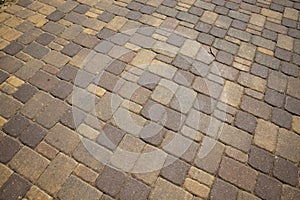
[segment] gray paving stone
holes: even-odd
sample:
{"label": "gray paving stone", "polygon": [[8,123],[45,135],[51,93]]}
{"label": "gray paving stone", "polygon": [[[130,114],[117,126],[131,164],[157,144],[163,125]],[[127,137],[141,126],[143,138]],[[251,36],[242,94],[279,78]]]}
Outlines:
{"label": "gray paving stone", "polygon": [[299,109],[300,104],[300,100],[296,99],[297,98],[289,97],[290,96],[286,97],[286,100],[285,107],[288,111],[297,115],[300,115],[300,107]]}
{"label": "gray paving stone", "polygon": [[2,139],[1,137],[0,144],[0,162],[4,164],[9,162],[19,150],[21,147],[19,143],[15,140],[8,136],[7,136]]}
{"label": "gray paving stone", "polygon": [[30,121],[26,118],[23,116],[18,114],[18,115],[13,116],[3,127],[3,131],[12,136],[16,137],[20,135],[30,124]]}
{"label": "gray paving stone", "polygon": [[276,91],[271,89],[267,89],[265,93],[264,100],[265,98],[265,101],[273,106],[280,107],[282,107],[284,103],[284,95]]}
{"label": "gray paving stone", "polygon": [[229,183],[224,181],[220,179],[216,179],[212,188],[210,195],[210,199],[215,200],[228,199],[232,199],[232,200],[237,198],[238,191],[237,187],[234,186]]}
{"label": "gray paving stone", "polygon": [[281,109],[275,108],[273,108],[272,112],[272,116],[271,121],[276,124],[282,127],[288,128],[288,130],[291,126],[292,119],[292,115],[289,113]]}
{"label": "gray paving stone", "polygon": [[267,174],[271,171],[273,167],[274,157],[272,154],[265,150],[255,146],[251,146],[251,148],[248,161],[249,164],[256,169],[257,169]]}
{"label": "gray paving stone", "polygon": [[150,192],[150,187],[143,183],[133,178],[128,178],[125,183],[123,188],[121,190],[119,196],[120,200],[128,200],[143,199],[147,199],[148,196]]}
{"label": "gray paving stone", "polygon": [[297,186],[298,184],[297,176],[298,174],[298,168],[294,164],[289,161],[286,160],[279,157],[275,159],[273,173],[275,177],[284,182],[293,186]]}
{"label": "gray paving stone", "polygon": [[275,179],[265,175],[261,174],[258,177],[255,189],[255,193],[260,197],[264,199],[270,199],[279,200],[280,198],[281,191],[282,185],[280,182]]}
{"label": "gray paving stone", "polygon": [[33,57],[39,59],[43,58],[49,51],[49,49],[37,43],[34,42],[29,45],[30,46],[25,47],[25,49],[23,51]]}
{"label": "gray paving stone", "polygon": [[23,45],[17,42],[14,41],[12,42],[7,46],[3,49],[4,52],[10,55],[14,55],[16,54],[23,49]]}
{"label": "gray paving stone", "polygon": [[64,17],[66,15],[64,13],[58,10],[56,10],[54,11],[45,18],[55,22],[58,21]]}
{"label": "gray paving stone", "polygon": [[1,101],[0,108],[0,114],[2,117],[9,118],[11,117],[21,108],[22,104],[16,100],[2,93],[0,93],[0,103]]}

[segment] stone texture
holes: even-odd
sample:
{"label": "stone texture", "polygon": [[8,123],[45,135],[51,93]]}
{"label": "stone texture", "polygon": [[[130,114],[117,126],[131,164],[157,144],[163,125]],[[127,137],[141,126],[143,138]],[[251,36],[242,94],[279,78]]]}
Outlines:
{"label": "stone texture", "polygon": [[1,144],[0,149],[0,159],[1,163],[6,163],[10,161],[13,157],[19,150],[20,149],[20,145],[17,141],[13,139],[8,136],[1,138],[0,143]]}
{"label": "stone texture", "polygon": [[212,188],[212,190],[210,194],[210,199],[214,200],[223,199],[236,199],[238,191],[238,189],[234,186],[220,179],[216,179]]}
{"label": "stone texture", "polygon": [[278,132],[278,127],[272,123],[259,119],[258,120],[257,127],[255,131],[254,140],[254,144],[258,145],[258,146],[263,148],[273,153],[276,147]]}
{"label": "stone texture", "polygon": [[274,164],[274,168],[273,172],[274,176],[280,180],[293,186],[296,186],[298,183],[297,177],[298,173],[298,168],[292,163],[279,157],[277,159],[276,157]]}
{"label": "stone texture", "polygon": [[138,181],[137,180],[132,178],[128,178],[125,183],[119,195],[119,198],[122,200],[128,200],[143,199],[147,199],[148,196],[150,192],[150,187],[143,183]]}
{"label": "stone texture", "polygon": [[40,125],[35,124],[31,124],[24,130],[19,138],[22,142],[30,147],[35,147],[42,141],[46,134],[46,130],[39,126]]}
{"label": "stone texture", "polygon": [[95,188],[94,188],[73,175],[71,175],[67,180],[60,191],[59,191],[57,196],[61,199],[63,200],[66,199],[80,199],[87,198],[93,200],[99,200],[102,195],[102,193]]}
{"label": "stone texture", "polygon": [[260,197],[264,199],[280,199],[280,197],[282,185],[280,182],[275,179],[265,175],[260,174],[257,179],[257,181],[255,189],[255,193]]}
{"label": "stone texture", "polygon": [[270,153],[262,149],[255,146],[252,146],[250,151],[248,163],[253,167],[263,172],[268,174],[272,169],[273,168],[274,156]]}
{"label": "stone texture", "polygon": [[229,158],[224,157],[222,160],[219,171],[219,175],[224,179],[250,192],[254,190],[255,185],[257,176],[257,172],[250,168],[236,161]]}

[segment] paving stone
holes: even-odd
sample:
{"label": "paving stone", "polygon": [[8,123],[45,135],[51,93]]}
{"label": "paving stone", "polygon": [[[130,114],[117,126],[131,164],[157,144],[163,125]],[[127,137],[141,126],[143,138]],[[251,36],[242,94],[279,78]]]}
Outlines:
{"label": "paving stone", "polygon": [[80,4],[78,6],[73,9],[73,11],[79,13],[80,14],[84,14],[91,9],[90,8],[88,5]]}
{"label": "paving stone", "polygon": [[291,52],[284,49],[278,48],[276,48],[275,51],[275,57],[285,61],[289,61],[291,60],[291,56],[292,56]]}
{"label": "paving stone", "polygon": [[234,19],[232,23],[232,27],[240,30],[246,30],[247,25],[248,24],[237,19]]}
{"label": "paving stone", "polygon": [[280,182],[275,179],[265,175],[261,174],[258,177],[255,189],[255,193],[260,197],[264,199],[280,199],[280,197],[282,185]]}
{"label": "paving stone", "polygon": [[47,193],[43,191],[39,188],[36,186],[32,186],[28,192],[26,193],[26,197],[29,199],[42,199],[49,200],[53,197],[50,197]]}
{"label": "paving stone", "polygon": [[281,199],[283,200],[294,199],[298,199],[300,197],[300,193],[298,189],[293,188],[287,185],[283,185],[282,192],[282,194]]}
{"label": "paving stone", "polygon": [[172,163],[164,167],[161,171],[161,176],[173,183],[177,185],[182,186],[186,177],[187,174],[190,167],[189,164],[188,164],[181,160],[177,159],[174,157],[168,157],[166,161],[166,163],[170,163],[168,162]]}
{"label": "paving stone", "polygon": [[3,185],[9,178],[13,173],[13,171],[3,164],[1,162],[0,167],[1,174],[0,178],[1,177],[0,181],[1,179],[0,183],[0,187],[4,186]]}
{"label": "paving stone", "polygon": [[55,38],[53,35],[46,33],[44,33],[40,35],[35,41],[40,44],[45,46],[52,42]]}
{"label": "paving stone", "polygon": [[32,43],[23,50],[23,52],[28,54],[33,57],[39,59],[43,58],[49,51],[49,49],[37,43],[34,42]]}
{"label": "paving stone", "polygon": [[61,199],[63,200],[66,199],[78,199],[87,198],[93,200],[99,200],[99,199],[102,195],[102,193],[95,188],[94,188],[73,175],[71,175],[67,180],[60,191],[59,191],[57,196]]}
{"label": "paving stone", "polygon": [[211,191],[210,195],[210,199],[214,200],[223,199],[236,199],[238,193],[238,189],[234,186],[220,179],[216,179]]}
{"label": "paving stone", "polygon": [[46,130],[42,128],[36,124],[31,124],[23,131],[19,139],[25,144],[33,148],[37,146],[43,139],[46,134]]}
{"label": "paving stone", "polygon": [[235,83],[228,81],[226,81],[225,84],[223,91],[221,95],[221,100],[226,103],[232,106],[236,107],[240,104],[243,93],[243,87],[242,87]]}
{"label": "paving stone", "polygon": [[138,84],[147,88],[151,90],[153,90],[156,86],[158,83],[160,79],[160,77],[150,72],[146,71],[140,76],[140,77],[138,81]]}
{"label": "paving stone", "polygon": [[51,94],[63,100],[64,99],[73,91],[73,85],[67,82],[63,81],[59,81],[55,88],[54,88],[51,90]]}
{"label": "paving stone", "polygon": [[[212,114],[214,112],[216,105],[216,101],[210,97],[206,96],[207,95],[198,94],[195,102],[194,103],[194,105],[195,109],[196,109],[207,114]],[[194,101],[194,97],[193,100]]]}
{"label": "paving stone", "polygon": [[43,90],[48,91],[55,87],[57,85],[58,81],[59,80],[55,77],[50,75],[49,74],[42,71],[38,71],[30,80],[30,83],[34,85]]}
{"label": "paving stone", "polygon": [[288,81],[287,94],[297,98],[300,99],[300,93],[298,89],[297,88],[298,84],[299,86],[300,81],[297,79],[291,77],[291,78],[288,79]]}
{"label": "paving stone", "polygon": [[188,178],[185,181],[184,185],[184,189],[185,187],[187,191],[191,192],[191,193],[203,198],[207,198],[209,194],[209,190],[210,191],[208,187],[199,183],[196,181],[192,179]]}
{"label": "paving stone", "polygon": [[213,46],[218,49],[225,51],[232,54],[236,54],[238,51],[238,47],[237,45],[232,43],[225,40],[219,39],[217,38],[214,43]]}
{"label": "paving stone", "polygon": [[159,200],[157,199],[164,200],[168,200],[170,199],[179,200],[181,199],[192,200],[193,196],[192,195],[181,188],[176,186],[169,182],[161,178],[157,178],[159,179],[157,180],[154,188],[151,193],[149,197],[150,200]]}
{"label": "paving stone", "polygon": [[297,186],[298,182],[297,178],[298,172],[298,168],[292,163],[279,157],[277,159],[276,157],[274,164],[274,168],[273,172],[274,176],[280,180],[293,186]]}
{"label": "paving stone", "polygon": [[267,54],[257,53],[255,59],[256,62],[263,65],[268,67],[272,69],[278,69],[280,65],[280,60],[278,60],[278,59],[268,55]]}
{"label": "paving stone", "polygon": [[267,174],[271,171],[273,167],[274,157],[272,154],[262,149],[255,146],[251,146],[248,163],[253,167]]}
{"label": "paving stone", "polygon": [[252,61],[254,59],[255,55],[256,47],[254,45],[247,43],[242,42],[239,49],[238,55],[243,58],[245,58]]}
{"label": "paving stone", "polygon": [[273,108],[272,112],[272,116],[271,121],[276,124],[280,126],[288,129],[291,128],[292,119],[292,115],[285,111],[277,108]]}
{"label": "paving stone", "polygon": [[28,190],[30,189],[31,185],[31,183],[27,180],[21,176],[15,173],[14,173],[0,189],[0,198],[3,199],[11,200],[23,198]]}
{"label": "paving stone", "polygon": [[86,114],[82,111],[79,109],[75,107],[71,107],[73,108],[69,108],[62,116],[60,120],[61,123],[66,126],[72,129],[75,129],[78,125],[79,124],[83,121],[86,116]]}
{"label": "paving stone", "polygon": [[255,131],[254,140],[254,144],[271,152],[273,152],[274,151],[276,147],[278,131],[278,127],[272,123],[259,119],[257,121],[257,127]]}
{"label": "paving stone", "polygon": [[275,41],[277,40],[277,35],[279,35],[275,32],[267,29],[264,29],[262,32],[262,36],[267,39],[269,39]]}
{"label": "paving stone", "polygon": [[0,115],[3,117],[8,118],[14,115],[21,107],[21,103],[20,103],[14,99],[4,94],[0,94],[0,102],[2,102],[0,106]]}
{"label": "paving stone", "polygon": [[124,184],[126,179],[126,175],[124,173],[113,168],[108,166],[105,166],[101,174],[98,178],[96,182],[96,186],[97,188],[113,197],[115,197],[120,191]]}
{"label": "paving stone", "polygon": [[23,49],[23,45],[22,45],[17,42],[14,41],[12,42],[7,46],[3,49],[4,52],[10,55],[14,55],[16,54]]}
{"label": "paving stone", "polygon": [[1,163],[5,163],[4,164],[10,161],[19,150],[21,148],[19,143],[15,140],[8,136],[7,136],[0,140],[1,147],[0,145],[0,159]]}
{"label": "paving stone", "polygon": [[251,97],[245,96],[244,96],[242,100],[241,107],[244,110],[258,117],[260,117],[264,119],[269,119],[271,114],[271,107],[265,103],[257,100]]}
{"label": "paving stone", "polygon": [[299,75],[299,71],[298,66],[287,62],[283,62],[281,66],[281,71],[287,75],[293,76],[294,77],[298,77]]}
{"label": "paving stone", "polygon": [[257,172],[250,168],[236,161],[229,158],[224,157],[222,160],[219,171],[219,175],[224,179],[250,192],[254,190],[255,185],[257,176]]}
{"label": "paving stone", "polygon": [[7,79],[11,76],[9,74],[1,70],[0,71],[0,84],[6,81],[6,79]]}
{"label": "paving stone", "polygon": [[76,43],[84,47],[92,49],[93,48],[99,43],[99,41],[96,36],[91,35],[83,33],[81,33],[75,38],[74,43]]}
{"label": "paving stone", "polygon": [[197,39],[198,42],[208,45],[212,45],[215,39],[216,38],[211,35],[203,33],[200,33]]}
{"label": "paving stone", "polygon": [[97,142],[102,145],[112,150],[114,150],[118,145],[122,139],[124,135],[125,135],[123,131],[115,127],[108,124],[104,126],[102,131],[100,135],[97,138]]}
{"label": "paving stone", "polygon": [[61,52],[66,55],[72,57],[76,55],[81,49],[82,48],[78,45],[73,43],[70,43],[64,47]]}
{"label": "paving stone", "polygon": [[56,157],[50,164],[44,172],[39,178],[37,182],[39,186],[50,194],[52,195],[59,191],[71,173],[74,169],[76,165],[76,162],[71,158],[61,153],[56,156]]}
{"label": "paving stone", "polygon": [[[224,151],[225,147],[223,144],[212,140],[213,139],[205,138],[206,145],[214,145],[211,150],[205,157],[201,158],[198,155],[196,158],[194,162],[197,167],[212,174],[214,174],[216,173],[218,168],[221,161],[221,158]],[[201,153],[201,149],[200,147],[200,151]]]}
{"label": "paving stone", "polygon": [[64,13],[58,10],[55,10],[55,11],[51,13],[51,14],[46,17],[46,19],[48,19],[52,21],[56,22],[63,18],[65,15]]}
{"label": "paving stone", "polygon": [[137,181],[137,180],[132,178],[128,178],[125,183],[123,188],[121,190],[119,196],[120,199],[125,200],[145,199],[147,199],[148,196],[150,192],[150,187],[141,182]]}
{"label": "paving stone", "polygon": [[178,131],[180,130],[182,126],[184,121],[185,121],[185,116],[178,112],[171,109],[166,109],[166,113],[165,113],[164,117],[166,120],[163,125],[169,129],[173,130],[174,131]]}
{"label": "paving stone", "polygon": [[252,115],[248,113],[240,111],[238,111],[235,118],[235,125],[239,128],[253,134],[255,130],[256,126],[256,118]]}
{"label": "paving stone", "polygon": [[16,137],[20,135],[30,124],[30,121],[26,118],[23,116],[18,114],[18,115],[13,116],[4,126],[3,128],[4,132],[5,132],[10,135]]}
{"label": "paving stone", "polygon": [[66,65],[69,60],[69,57],[66,56],[56,51],[52,51],[48,53],[43,59],[44,62],[45,60],[45,62],[58,68],[60,68]]}
{"label": "paving stone", "polygon": [[273,106],[280,107],[282,107],[284,102],[284,95],[276,91],[271,89],[267,89],[265,93],[265,98],[264,96],[265,101]]}
{"label": "paving stone", "polygon": [[300,140],[299,135],[293,133],[284,129],[279,129],[278,139],[278,143],[276,148],[276,152],[281,156],[284,158],[288,159],[296,163],[300,161],[299,152],[300,152],[299,143]]}
{"label": "paving stone", "polygon": [[261,198],[259,198],[254,195],[249,193],[242,190],[239,190],[237,198],[237,200],[258,200]]}
{"label": "paving stone", "polygon": [[18,88],[17,92],[16,92],[13,94],[14,98],[15,98],[22,102],[22,103],[26,103],[37,91],[37,89],[29,84],[24,84]]}
{"label": "paving stone", "polygon": [[43,112],[37,115],[36,120],[38,123],[47,128],[51,128],[52,127],[56,124],[67,109],[67,107],[66,103],[63,102],[56,99],[55,99],[49,103],[45,108],[44,106]]}
{"label": "paving stone", "polygon": [[206,79],[204,79],[200,77],[196,77],[193,84],[193,89],[197,91],[198,92],[202,93],[214,98],[218,98],[222,91],[222,86],[216,83]]}
{"label": "paving stone", "polygon": [[65,27],[63,25],[56,22],[49,21],[49,22],[42,27],[42,31],[43,30],[50,33],[54,35],[58,35],[62,33],[64,31]]}
{"label": "paving stone", "polygon": [[249,134],[241,130],[229,125],[224,125],[220,136],[220,140],[226,144],[230,145],[244,152],[249,152],[252,139],[252,136]]}
{"label": "paving stone", "polygon": [[27,147],[23,147],[14,157],[10,162],[9,165],[11,168],[31,181],[34,182],[36,181],[46,168],[50,162],[45,158],[39,155],[39,154]]}
{"label": "paving stone", "polygon": [[228,53],[224,51],[218,51],[217,57],[216,58],[219,62],[229,65],[231,65],[233,61],[233,57],[232,54]]}
{"label": "paving stone", "polygon": [[46,137],[46,141],[58,149],[62,151],[67,154],[69,154],[74,151],[80,141],[79,137],[76,133],[65,127],[60,124],[56,124],[49,132]]}
{"label": "paving stone", "polygon": [[300,113],[299,104],[300,106],[300,100],[290,97],[286,97],[286,102],[285,107],[288,111],[297,115],[299,115]]}

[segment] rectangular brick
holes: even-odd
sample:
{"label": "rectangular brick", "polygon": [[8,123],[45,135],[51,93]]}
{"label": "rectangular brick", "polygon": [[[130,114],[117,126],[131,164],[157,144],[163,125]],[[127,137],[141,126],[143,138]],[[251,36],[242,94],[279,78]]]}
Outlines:
{"label": "rectangular brick", "polygon": [[267,104],[258,100],[255,99],[251,97],[245,96],[244,96],[242,100],[241,108],[246,111],[258,117],[260,117],[267,120],[268,119],[270,118],[271,112],[271,107]]}
{"label": "rectangular brick", "polygon": [[229,158],[224,157],[221,163],[219,171],[219,175],[224,179],[236,185],[237,186],[242,188],[248,191],[253,191],[255,186],[256,180],[258,173],[254,170],[249,167],[234,160]]}

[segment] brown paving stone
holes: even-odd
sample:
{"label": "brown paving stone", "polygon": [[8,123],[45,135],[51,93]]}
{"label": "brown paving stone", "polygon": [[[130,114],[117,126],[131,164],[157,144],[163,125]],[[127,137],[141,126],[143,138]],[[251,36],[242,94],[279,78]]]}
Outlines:
{"label": "brown paving stone", "polygon": [[3,199],[10,200],[19,199],[25,196],[26,192],[30,189],[31,185],[31,183],[27,180],[21,176],[15,173],[14,173],[0,189],[0,198]]}
{"label": "brown paving stone", "polygon": [[275,108],[273,108],[272,112],[272,116],[271,121],[277,125],[281,127],[283,127],[289,129],[291,128],[292,119],[292,115],[289,113],[281,109]]}
{"label": "brown paving stone", "polygon": [[37,43],[31,43],[30,45],[26,47],[23,51],[24,52],[35,58],[40,59],[46,55],[49,51],[49,49]]}
{"label": "brown paving stone", "polygon": [[55,158],[59,151],[50,145],[44,142],[42,142],[36,147],[36,151],[40,153],[44,156],[51,160]]}
{"label": "brown paving stone", "polygon": [[53,198],[51,197],[46,193],[36,186],[32,186],[28,192],[26,193],[26,197],[29,199],[42,199],[49,200]]}
{"label": "brown paving stone", "polygon": [[173,183],[180,186],[183,184],[187,174],[190,167],[189,164],[188,164],[181,160],[174,157],[168,157],[165,164],[167,164],[161,171],[161,176]]}
{"label": "brown paving stone", "polygon": [[280,199],[282,184],[278,181],[275,179],[265,175],[261,174],[260,174],[257,179],[257,181],[255,189],[255,194],[264,199]]}
{"label": "brown paving stone", "polygon": [[212,188],[210,195],[210,199],[214,200],[223,199],[228,199],[235,200],[237,196],[238,191],[237,187],[234,186],[220,179],[216,179]]}
{"label": "brown paving stone", "polygon": [[44,172],[39,178],[37,182],[38,185],[43,189],[52,195],[59,191],[63,184],[64,184],[68,177],[75,168],[76,166],[76,162],[71,158],[61,153],[56,156],[56,157],[50,164],[46,170]]}
{"label": "brown paving stone", "polygon": [[252,146],[250,151],[248,163],[253,167],[263,172],[268,174],[273,167],[274,157],[272,154],[266,151],[255,146]]}
{"label": "brown paving stone", "polygon": [[222,178],[248,191],[253,191],[255,186],[257,176],[257,172],[255,171],[249,167],[229,158],[223,157],[222,161],[220,165],[219,174]]}
{"label": "brown paving stone", "polygon": [[46,134],[46,130],[39,126],[40,125],[35,124],[31,124],[24,130],[19,138],[21,142],[29,146],[30,147],[34,148],[35,147],[42,141]]}
{"label": "brown paving stone", "polygon": [[98,178],[96,182],[96,187],[102,191],[114,197],[119,193],[124,184],[126,179],[126,175],[123,173],[111,167],[107,166],[105,166],[101,174]]}
{"label": "brown paving stone", "polygon": [[122,139],[125,134],[123,131],[115,127],[108,124],[104,126],[102,131],[100,135],[97,137],[97,141],[99,144],[104,146],[112,150],[114,150],[118,145]]}
{"label": "brown paving stone", "polygon": [[55,147],[60,150],[66,153],[66,154],[70,154],[77,146],[80,141],[79,137],[76,133],[65,127],[60,124],[56,124],[52,129],[51,128],[45,139],[48,142]]}
{"label": "brown paving stone", "polygon": [[240,111],[238,111],[235,118],[235,125],[239,128],[246,131],[251,133],[253,134],[255,130],[257,122],[256,123],[256,118],[252,115],[248,113]]}
{"label": "brown paving stone", "polygon": [[288,111],[297,115],[300,115],[300,111],[299,107],[300,103],[300,100],[297,99],[292,97],[286,97],[286,100],[285,107]]}
{"label": "brown paving stone", "polygon": [[89,183],[94,183],[98,175],[98,174],[91,169],[81,164],[79,164],[74,171],[74,172],[76,175],[77,176],[85,181]]}
{"label": "brown paving stone", "polygon": [[14,115],[5,125],[4,124],[3,131],[12,136],[16,137],[20,135],[30,124],[30,121],[28,119],[21,115]]}
{"label": "brown paving stone", "polygon": [[6,163],[9,162],[18,151],[21,148],[19,143],[15,140],[8,136],[7,136],[0,140],[1,147],[0,145],[0,160],[2,163]]}
{"label": "brown paving stone", "polygon": [[67,180],[60,191],[59,191],[57,196],[62,200],[73,199],[77,199],[79,200],[85,198],[93,200],[99,200],[102,195],[102,193],[95,188],[91,186],[84,182],[80,179],[75,176],[71,175]]}
{"label": "brown paving stone", "polygon": [[0,59],[0,68],[5,71],[9,73],[13,73],[15,72],[22,67],[22,62],[19,60],[13,57],[9,56],[2,56]]}
{"label": "brown paving stone", "polygon": [[68,65],[66,65],[60,69],[61,70],[57,73],[57,77],[58,77],[64,80],[69,81],[73,81],[75,79],[77,72],[78,69],[72,66],[67,64]]}
{"label": "brown paving stone", "polygon": [[16,91],[13,95],[14,97],[15,98],[22,102],[22,103],[26,103],[30,98],[36,94],[37,90],[36,88],[29,84],[24,84],[22,85],[18,88],[17,93]]}
{"label": "brown paving stone", "polygon": [[63,99],[67,98],[69,94],[73,91],[73,85],[68,82],[64,81],[59,81],[55,88],[54,87],[51,91],[51,94],[63,100]]}
{"label": "brown paving stone", "polygon": [[56,77],[52,76],[49,74],[42,71],[38,71],[30,80],[30,83],[34,85],[43,90],[48,91],[55,87],[58,82],[58,79]]}
{"label": "brown paving stone", "polygon": [[[79,124],[83,121],[86,116],[86,114],[82,111],[79,109],[75,107],[71,107],[73,108],[69,108],[62,116],[60,120],[61,123],[66,126],[72,129],[75,129],[78,124]],[[74,115],[76,112],[76,117],[74,117]]]}
{"label": "brown paving stone", "polygon": [[13,171],[5,165],[1,163],[0,166],[0,173],[1,171],[0,180],[0,187],[2,187],[5,182],[6,182],[13,173]]}
{"label": "brown paving stone", "polygon": [[10,55],[14,55],[16,54],[23,49],[23,45],[20,44],[14,41],[12,42],[7,46],[3,49],[4,52]]}
{"label": "brown paving stone", "polygon": [[287,185],[283,185],[282,192],[282,194],[281,199],[284,200],[295,199],[299,199],[300,197],[300,193],[299,189],[296,189],[291,187]]}
{"label": "brown paving stone", "polygon": [[285,183],[289,184],[293,186],[297,186],[298,184],[298,168],[292,163],[286,160],[279,157],[278,156],[275,160],[274,164],[273,175],[280,180]]}
{"label": "brown paving stone", "polygon": [[27,147],[23,147],[14,157],[11,161],[10,160],[9,166],[14,170],[25,177],[29,180],[33,182],[35,182],[44,171],[50,162],[48,160],[29,148]]}
{"label": "brown paving stone", "polygon": [[128,200],[143,199],[147,199],[148,196],[150,192],[150,187],[141,182],[140,182],[135,179],[131,178],[127,178],[126,182],[125,182],[123,187],[120,192],[119,197],[119,199],[124,200]]}
{"label": "brown paving stone", "polygon": [[260,117],[264,119],[269,119],[271,114],[271,107],[265,103],[257,100],[251,97],[245,96],[244,96],[242,100],[241,107],[241,108],[250,113],[258,117]]}

